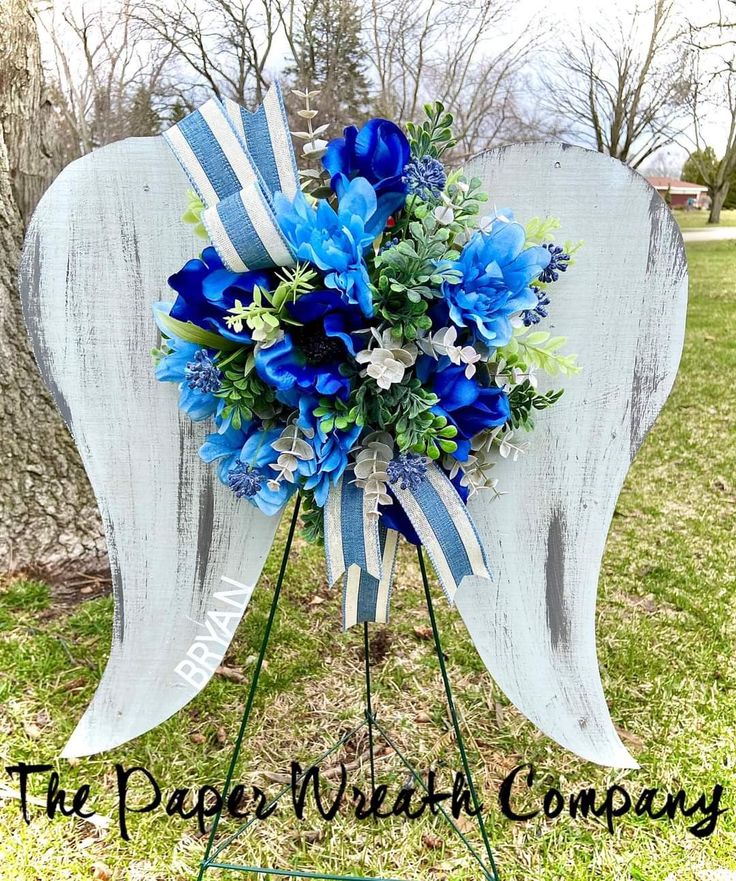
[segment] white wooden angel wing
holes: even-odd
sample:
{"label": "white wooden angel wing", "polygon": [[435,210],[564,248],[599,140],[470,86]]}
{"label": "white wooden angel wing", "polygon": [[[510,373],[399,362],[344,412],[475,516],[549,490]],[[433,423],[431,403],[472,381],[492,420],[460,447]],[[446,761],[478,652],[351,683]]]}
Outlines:
{"label": "white wooden angel wing", "polygon": [[249,599],[270,548],[278,521],[239,501],[198,458],[197,449],[208,429],[178,413],[175,385],[155,380],[150,352],[160,341],[152,316],[152,303],[170,296],[165,279],[202,248],[180,220],[189,181],[161,138],[130,139],[96,151],[67,167],[40,202],[28,232],[20,273],[25,313],[39,367],[77,442],[104,519],[113,578],[115,610],[111,655],[98,690],[65,749],[64,756],[80,756],[109,749],[151,729],[189,702],[208,680],[222,658]]}
{"label": "white wooden angel wing", "polygon": [[467,578],[456,595],[458,609],[487,668],[513,703],[544,732],[580,756],[608,766],[636,767],[612,725],[601,684],[595,648],[595,605],[600,562],[617,498],[630,464],[671,390],[682,350],[687,296],[687,269],[682,238],[667,206],[645,180],[625,165],[597,153],[557,144],[534,144],[495,150],[473,161],[467,172],[481,178],[497,208],[511,206],[522,223],[534,216],[556,216],[561,222],[558,239],[585,240],[574,269],[552,291],[551,319],[539,327],[569,337],[568,351],[578,352],[582,373],[561,382],[566,392],[555,406],[539,415],[529,452],[516,462],[502,461],[494,475],[508,495],[494,501],[476,496],[469,506],[480,532],[494,574],[493,585]]}

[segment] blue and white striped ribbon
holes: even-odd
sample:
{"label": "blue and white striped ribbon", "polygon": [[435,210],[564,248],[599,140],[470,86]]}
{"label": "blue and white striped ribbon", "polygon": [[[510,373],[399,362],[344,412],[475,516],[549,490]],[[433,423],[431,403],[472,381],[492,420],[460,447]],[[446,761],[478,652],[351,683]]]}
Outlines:
{"label": "blue and white striped ribbon", "polygon": [[470,575],[491,579],[490,573],[477,531],[465,505],[447,476],[434,464],[429,464],[426,475],[416,489],[402,489],[398,483],[392,485],[391,489],[410,521],[422,544],[426,549],[441,585],[451,604],[463,578]]}
{"label": "blue and white striped ribbon", "polygon": [[251,114],[229,98],[223,103],[214,97],[164,133],[164,137],[205,205],[202,220],[214,246],[226,266],[236,272],[294,264],[294,259],[273,212],[272,197],[278,189],[291,199],[299,187],[297,167],[279,84],[274,82],[259,109]]}
{"label": "blue and white striped ribbon", "polygon": [[[364,491],[357,487],[348,474],[330,491],[325,508],[325,543],[329,585],[343,577],[343,621],[345,629],[364,621],[387,622],[398,536],[394,530],[388,530],[367,513],[367,502]],[[430,463],[424,478],[416,488],[403,490],[397,483],[391,486],[397,504],[401,505],[428,554],[445,594],[451,603],[464,577],[471,575],[491,579],[481,541],[465,505],[449,479],[436,465]]]}
{"label": "blue and white striped ribbon", "polygon": [[331,586],[342,577],[343,581],[343,624],[345,629],[364,621],[387,622],[392,578],[398,537],[396,532],[380,526],[377,517],[368,515],[368,503],[365,492],[352,482],[352,472],[347,472],[330,491],[325,508],[325,548],[327,564],[328,581]]}

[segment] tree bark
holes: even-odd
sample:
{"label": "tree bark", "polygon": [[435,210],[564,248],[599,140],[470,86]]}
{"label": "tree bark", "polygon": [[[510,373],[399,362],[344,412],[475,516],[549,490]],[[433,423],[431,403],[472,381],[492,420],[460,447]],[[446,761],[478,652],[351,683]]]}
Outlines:
{"label": "tree bark", "polygon": [[0,5],[0,32],[3,36],[0,46],[0,365],[0,419],[3,425],[0,434],[0,571],[22,571],[57,579],[81,571],[98,571],[106,566],[106,551],[98,511],[76,448],[38,374],[25,331],[17,289],[17,272],[25,221],[53,174],[51,156],[43,138],[44,118],[49,109],[42,99],[43,81],[37,32],[27,0],[4,0]]}
{"label": "tree bark", "polygon": [[723,186],[713,189],[711,199],[711,206],[709,215],[708,224],[719,224],[722,207],[728,194],[729,188],[728,182]]}

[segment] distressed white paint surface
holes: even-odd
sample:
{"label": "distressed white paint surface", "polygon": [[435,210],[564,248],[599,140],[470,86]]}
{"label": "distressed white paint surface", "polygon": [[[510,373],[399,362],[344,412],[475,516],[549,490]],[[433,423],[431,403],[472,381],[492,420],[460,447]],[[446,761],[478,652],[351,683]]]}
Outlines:
{"label": "distressed white paint surface", "polygon": [[240,503],[196,454],[208,428],[193,424],[178,411],[176,385],[156,382],[150,352],[159,342],[150,304],[170,296],[165,279],[203,247],[180,221],[189,183],[162,139],[133,139],[98,150],[68,167],[45,195],[34,216],[26,242],[21,273],[24,308],[39,365],[76,440],[103,514],[114,581],[115,611],[112,648],[107,668],[92,702],[65,749],[65,756],[85,755],[114,747],[156,726],[194,698],[222,658],[270,549],[278,518],[268,518],[250,505]]}
{"label": "distressed white paint surface", "polygon": [[[579,352],[582,374],[563,380],[565,394],[554,407],[539,414],[529,453],[516,462],[502,461],[495,472],[500,488],[510,493],[495,501],[471,500],[470,509],[480,531],[495,578],[491,589],[476,579],[465,580],[456,597],[457,606],[484,662],[509,699],[544,732],[575,753],[601,764],[626,767],[636,764],[621,743],[611,721],[601,685],[595,647],[595,605],[600,562],[618,494],[633,457],[668,396],[675,377],[683,344],[687,291],[686,263],[681,235],[667,207],[644,179],[619,162],[582,149],[553,144],[517,146],[495,151],[474,161],[468,171],[481,178],[497,208],[512,206],[519,220],[551,215],[561,219],[558,241],[584,239],[575,267],[551,291],[551,319],[539,327],[569,337],[568,351]],[[624,725],[635,732],[637,719],[623,719]]]}
{"label": "distressed white paint surface", "polygon": [[[208,610],[232,608],[214,600],[224,575],[253,589],[277,524],[232,498],[195,454],[205,430],[178,414],[173,386],[155,382],[147,353],[157,342],[149,304],[166,295],[165,278],[198,249],[179,219],[187,181],[161,139],[137,139],[105,148],[67,168],[42,201],[30,230],[21,271],[26,311],[40,366],[77,439],[106,522],[115,579],[116,613],[112,655],[98,692],[65,752],[69,756],[105,750],[151,728],[188,702],[197,691],[173,672],[205,628]],[[498,208],[512,206],[520,220],[549,213],[562,219],[561,238],[585,238],[585,247],[575,268],[554,291],[553,320],[543,326],[570,338],[570,349],[579,352],[584,373],[567,381],[562,402],[540,416],[529,454],[516,464],[501,462],[496,473],[508,495],[499,501],[471,503],[495,573],[492,587],[466,580],[456,595],[458,607],[486,665],[508,695],[531,720],[562,744],[590,760],[613,765],[633,765],[612,726],[601,687],[595,651],[595,599],[600,558],[617,496],[631,459],[671,389],[682,345],[686,295],[686,271],[681,238],[662,201],[639,176],[614,161],[587,151],[555,145],[527,145],[496,151],[476,161],[474,172],[483,178]]]}

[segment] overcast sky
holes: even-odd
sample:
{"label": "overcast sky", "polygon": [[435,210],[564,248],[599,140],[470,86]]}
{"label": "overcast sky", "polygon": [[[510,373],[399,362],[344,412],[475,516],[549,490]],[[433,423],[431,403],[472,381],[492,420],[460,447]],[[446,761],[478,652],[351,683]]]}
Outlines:
{"label": "overcast sky", "polygon": [[[653,0],[516,0],[503,27],[504,33],[498,36],[498,49],[508,44],[510,34],[522,34],[531,27],[538,27],[549,33],[554,28],[556,33],[568,33],[573,40],[581,26],[593,26],[605,31],[615,25],[616,19],[632,13],[637,7],[643,10],[651,8]],[[721,153],[726,141],[726,127],[730,118],[725,108],[721,111],[714,109],[707,124],[703,130],[704,140]],[[717,0],[675,0],[679,14],[690,19],[700,16],[700,21],[713,20]],[[68,7],[92,11],[112,4],[112,0],[51,0],[58,11]],[[674,145],[664,148],[672,168],[679,168],[689,152],[683,145]],[[275,47],[273,66],[277,71],[283,63],[279,56],[285,55],[286,47],[284,40],[284,45]],[[44,54],[48,55],[48,40],[42,36]],[[542,49],[536,56],[537,63],[545,56]],[[640,33],[643,42],[648,36],[644,27]],[[490,40],[490,51],[494,49],[495,40]]]}

